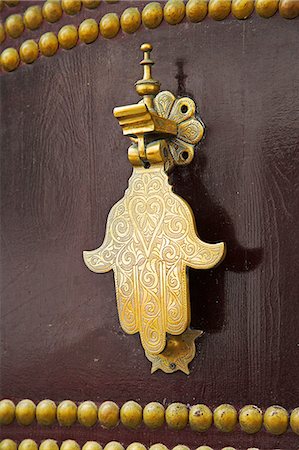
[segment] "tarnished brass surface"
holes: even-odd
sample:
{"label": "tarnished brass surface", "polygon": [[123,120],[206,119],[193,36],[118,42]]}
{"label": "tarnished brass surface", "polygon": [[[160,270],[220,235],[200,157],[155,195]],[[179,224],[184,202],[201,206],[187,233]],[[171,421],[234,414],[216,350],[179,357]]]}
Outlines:
{"label": "tarnished brass surface", "polygon": [[152,363],[152,372],[160,369],[167,373],[179,370],[189,374],[188,364],[195,357],[195,347],[194,340],[203,332],[189,329],[190,321],[190,310],[187,274],[187,267],[198,269],[209,269],[219,263],[224,255],[224,243],[212,244],[203,242],[197,235],[195,223],[191,208],[183,199],[173,193],[166,174],[174,164],[188,164],[193,158],[195,144],[199,142],[203,135],[203,124],[195,116],[195,103],[189,98],[176,98],[172,93],[165,91],[158,94],[160,83],[152,78],[151,69],[153,62],[150,58],[151,44],[143,44],[144,58],[141,63],[144,69],[143,78],[136,83],[136,92],[144,98],[137,104],[114,108],[114,114],[123,130],[123,134],[129,136],[135,143],[129,148],[128,157],[133,166],[133,173],[124,196],[110,211],[107,222],[106,235],[102,246],[92,251],[84,251],[84,261],[89,269],[99,274],[114,269],[117,304],[121,326],[129,334],[139,333],[146,356]]}

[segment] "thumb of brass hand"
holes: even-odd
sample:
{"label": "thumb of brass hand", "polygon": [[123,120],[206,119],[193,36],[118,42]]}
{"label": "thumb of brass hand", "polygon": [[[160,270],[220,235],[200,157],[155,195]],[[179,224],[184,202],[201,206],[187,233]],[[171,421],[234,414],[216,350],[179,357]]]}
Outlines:
{"label": "thumb of brass hand", "polygon": [[83,252],[84,260],[89,269],[99,273],[114,270],[118,312],[121,325],[125,332],[131,334],[139,332],[144,350],[151,354],[158,354],[164,350],[166,343],[166,333],[178,335],[184,332],[190,323],[190,310],[186,268],[187,266],[197,269],[208,269],[219,263],[224,256],[225,250],[224,243],[210,244],[201,241],[196,233],[194,218],[190,206],[181,198],[173,193],[163,166],[151,166],[146,172],[144,168],[134,167],[125,195],[110,211],[107,222],[106,235],[102,246],[95,250]]}

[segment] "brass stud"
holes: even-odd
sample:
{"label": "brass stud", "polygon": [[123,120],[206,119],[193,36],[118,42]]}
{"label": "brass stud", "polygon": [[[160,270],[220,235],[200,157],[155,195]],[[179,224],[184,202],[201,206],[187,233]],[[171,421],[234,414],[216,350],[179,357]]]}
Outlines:
{"label": "brass stud", "polygon": [[279,0],[256,0],[255,3],[255,10],[257,14],[264,18],[268,18],[273,16],[277,11],[279,2]]}
{"label": "brass stud", "polygon": [[294,433],[299,434],[299,407],[293,410],[290,417],[290,424],[291,428]]}
{"label": "brass stud", "polygon": [[218,406],[214,411],[214,421],[215,425],[220,431],[225,432],[232,432],[234,429],[237,422],[237,412],[235,408],[231,405],[227,404],[225,404]]}
{"label": "brass stud", "polygon": [[188,422],[188,411],[187,406],[181,403],[172,403],[167,407],[165,415],[166,421],[167,424],[169,428],[177,430],[181,430],[186,427],[186,426]]}
{"label": "brass stud", "polygon": [[63,13],[61,5],[60,0],[48,0],[43,4],[42,11],[43,16],[48,22],[52,23],[56,22],[62,17],[62,13]]}
{"label": "brass stud", "polygon": [[[49,426],[53,424],[55,422],[56,418],[56,403],[51,400],[45,399],[38,403],[37,407],[36,408],[36,418],[38,423],[45,426]],[[37,50],[38,52],[38,47],[36,44]]]}
{"label": "brass stud", "polygon": [[22,44],[19,51],[20,57],[23,62],[27,64],[30,64],[35,61],[38,57],[39,53],[39,49],[37,43],[33,40],[27,40],[22,43]]}
{"label": "brass stud", "polygon": [[77,28],[73,25],[65,25],[59,30],[58,35],[58,40],[61,47],[65,49],[69,49],[73,48],[76,44],[78,39],[78,33]]}
{"label": "brass stud", "polygon": [[134,429],[138,428],[142,421],[142,408],[139,404],[134,401],[128,401],[121,407],[120,414],[120,418],[123,425],[128,428]]}
{"label": "brass stud", "polygon": [[43,17],[41,7],[37,5],[35,5],[27,8],[23,16],[24,23],[27,29],[34,30],[40,27],[43,21]]}
{"label": "brass stud", "polygon": [[237,450],[235,448],[231,447],[226,447],[222,448],[222,450]]}
{"label": "brass stud", "polygon": [[47,439],[42,442],[39,447],[39,450],[59,450],[59,447],[56,441],[52,439]]}
{"label": "brass stud", "polygon": [[119,422],[119,408],[117,404],[111,401],[104,401],[100,406],[98,412],[98,419],[102,427],[110,429],[115,427]]}
{"label": "brass stud", "polygon": [[189,414],[189,423],[192,430],[200,432],[204,432],[206,431],[211,427],[213,419],[213,415],[211,411],[207,406],[202,404],[198,404],[191,407]]}
{"label": "brass stud", "polygon": [[179,444],[180,445],[176,445],[175,448],[174,446],[172,450],[190,450],[190,449],[189,447],[185,445]]}
{"label": "brass stud", "polygon": [[232,13],[236,18],[240,20],[247,19],[252,13],[254,9],[254,0],[232,0],[232,8],[231,6]]}
{"label": "brass stud", "polygon": [[34,440],[30,439],[25,439],[23,440],[22,440],[18,447],[18,450],[38,450],[38,446],[36,442]]}
{"label": "brass stud", "polygon": [[17,421],[22,425],[28,426],[29,425],[35,420],[35,413],[36,407],[32,400],[26,399],[24,399],[19,402],[16,406],[15,414],[16,416]]}
{"label": "brass stud", "polygon": [[43,55],[48,57],[52,56],[57,52],[58,46],[58,40],[56,35],[52,32],[48,32],[44,34],[40,37],[39,44],[39,48],[41,52]]}
{"label": "brass stud", "polygon": [[265,411],[264,416],[264,425],[267,431],[272,434],[279,435],[285,433],[288,427],[288,413],[283,407],[274,405],[270,407]]}
{"label": "brass stud", "polygon": [[147,450],[145,446],[143,444],[136,442],[132,443],[127,447],[127,450]]}
{"label": "brass stud", "polygon": [[80,450],[80,447],[78,443],[74,440],[68,439],[70,440],[67,440],[63,441],[60,447],[60,450]]}
{"label": "brass stud", "polygon": [[149,450],[168,450],[168,449],[164,444],[158,443],[156,444],[154,444],[150,446]]}
{"label": "brass stud", "polygon": [[19,55],[16,49],[12,48],[6,48],[1,54],[0,59],[1,67],[6,71],[11,71],[15,70],[18,66],[20,61],[19,56]]}
{"label": "brass stud", "polygon": [[203,446],[198,447],[196,450],[213,450],[211,447],[203,445]]}
{"label": "brass stud", "polygon": [[208,9],[208,4],[207,0],[190,0],[187,2],[186,9],[186,15],[188,19],[192,22],[197,23],[204,19],[206,17]]}
{"label": "brass stud", "polygon": [[209,16],[213,18],[215,20],[222,20],[226,18],[230,13],[231,7],[231,0],[210,0],[209,3],[208,9],[209,13]]}
{"label": "brass stud", "polygon": [[77,417],[77,407],[75,403],[69,400],[66,400],[61,402],[58,406],[57,411],[57,419],[60,425],[65,426],[69,426],[73,425],[76,421]]}
{"label": "brass stud", "polygon": [[144,26],[150,29],[153,29],[158,27],[161,23],[163,19],[163,10],[161,4],[157,2],[153,2],[149,3],[143,8],[142,13],[142,22]]}
{"label": "brass stud", "polygon": [[79,37],[81,41],[87,44],[93,42],[97,39],[99,31],[98,25],[96,21],[94,19],[90,18],[85,20],[80,24],[79,29]]}
{"label": "brass stud", "polygon": [[151,402],[144,407],[143,414],[143,420],[145,424],[145,425],[151,429],[156,429],[160,427],[164,424],[165,416],[165,412],[164,408],[160,403],[156,402]]}
{"label": "brass stud", "polygon": [[281,16],[287,19],[292,19],[296,18],[299,14],[299,4],[298,0],[280,0],[279,5],[279,12]]}
{"label": "brass stud", "polygon": [[0,23],[0,43],[2,43],[5,39],[6,35],[4,27],[2,23]]}
{"label": "brass stud", "polygon": [[141,24],[141,16],[139,11],[138,8],[134,7],[130,7],[126,9],[125,9],[121,16],[120,23],[122,30],[127,33],[131,34],[137,31]]}
{"label": "brass stud", "polygon": [[14,14],[9,16],[8,16],[5,22],[5,28],[6,32],[10,37],[15,38],[19,37],[23,32],[24,28],[24,25],[22,17],[20,14]]}
{"label": "brass stud", "polygon": [[82,450],[102,450],[102,447],[98,442],[94,441],[88,441],[83,445]]}
{"label": "brass stud", "polygon": [[[7,425],[13,422],[13,421],[15,417],[15,406],[13,402],[8,399],[4,399],[0,401],[0,425]],[[2,56],[5,51],[4,49],[4,51],[1,56],[2,60]],[[10,50],[11,49],[6,49],[6,50]]]}
{"label": "brass stud", "polygon": [[247,405],[242,408],[239,413],[239,423],[242,430],[249,434],[253,434],[258,432],[261,429],[263,421],[263,417],[262,412],[257,406],[253,405]]}
{"label": "brass stud", "polygon": [[97,421],[97,407],[95,403],[91,401],[85,401],[79,405],[77,413],[79,423],[84,426],[88,427],[92,427]]}
{"label": "brass stud", "polygon": [[112,441],[108,443],[107,443],[105,447],[104,446],[104,450],[125,450],[121,443],[120,443],[116,441]]}
{"label": "brass stud", "polygon": [[168,0],[164,7],[164,18],[166,22],[172,25],[174,25],[180,23],[183,19],[185,15],[185,5],[183,1],[181,0]]}
{"label": "brass stud", "polygon": [[0,443],[0,450],[17,450],[17,446],[16,442],[10,439],[3,439]]}
{"label": "brass stud", "polygon": [[101,20],[99,26],[101,35],[105,38],[109,39],[115,37],[118,33],[120,28],[120,24],[119,19],[116,13],[109,13],[105,15],[104,15]]}
{"label": "brass stud", "polygon": [[82,0],[82,2],[83,6],[89,9],[94,9],[98,7],[101,2],[101,0]]}
{"label": "brass stud", "polygon": [[61,3],[62,8],[65,12],[66,13],[70,15],[74,15],[81,11],[81,0],[62,0]]}

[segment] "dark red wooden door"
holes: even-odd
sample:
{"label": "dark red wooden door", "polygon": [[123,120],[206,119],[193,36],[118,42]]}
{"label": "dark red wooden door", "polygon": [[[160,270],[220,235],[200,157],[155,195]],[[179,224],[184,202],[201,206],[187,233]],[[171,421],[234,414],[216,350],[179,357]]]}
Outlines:
{"label": "dark red wooden door", "polygon": [[[204,403],[212,410],[219,405],[229,403],[238,410],[249,403],[259,406],[264,412],[270,405],[280,405],[290,413],[298,406],[298,345],[298,278],[298,19],[285,20],[278,13],[267,21],[254,13],[248,20],[239,21],[231,15],[219,23],[208,17],[198,24],[185,19],[175,27],[163,22],[157,29],[149,30],[142,26],[135,34],[120,33],[112,40],[100,38],[90,45],[81,44],[70,50],[61,49],[51,58],[41,56],[32,64],[23,64],[11,73],[3,71],[1,79],[1,398],[17,402],[27,398],[37,403],[45,398],[58,402],[69,399],[77,403],[91,399],[98,407],[104,400],[112,400],[120,406],[130,399],[143,406],[156,400],[166,407],[174,401],[189,405]],[[205,330],[205,335],[199,341],[189,377],[179,372],[169,375],[159,371],[151,375],[149,362],[145,357],[138,337],[125,334],[120,327],[116,307],[113,274],[94,275],[82,262],[82,250],[96,247],[103,239],[107,215],[113,204],[123,195],[131,169],[127,159],[128,142],[112,114],[113,107],[137,102],[134,83],[141,76],[139,45],[148,41],[153,44],[154,74],[164,89],[194,98],[206,127],[206,138],[197,150],[192,165],[175,169],[172,179],[174,191],[187,200],[193,209],[201,238],[209,242],[223,241],[227,242],[227,255],[223,264],[214,270],[189,272],[193,327]],[[232,433],[223,433],[214,426],[204,433],[196,433],[188,426],[179,432],[165,426],[153,432],[144,425],[133,431],[120,424],[112,430],[103,429],[98,423],[90,429],[77,424],[69,428],[58,426],[44,427],[35,422],[27,427],[14,423],[1,427],[1,437],[18,441],[32,437],[38,444],[48,437],[58,440],[75,439],[80,445],[89,440],[105,443],[116,440],[126,445],[136,441],[147,446],[160,442],[171,448],[180,443],[193,449],[205,444],[217,450],[229,445],[242,450],[249,448],[295,450],[299,447],[298,435],[290,427],[280,436],[262,430],[252,435],[246,433],[237,425]],[[115,4],[103,4],[93,10],[83,9],[75,16],[65,15],[55,24],[43,23],[40,29],[30,33],[27,29],[17,40],[7,37],[1,47],[16,46],[31,35],[37,40],[43,31],[57,31],[65,23],[80,24],[85,17],[101,18],[108,11],[121,12],[136,2],[122,2]],[[14,9],[3,7],[3,17],[28,8],[25,2]]]}

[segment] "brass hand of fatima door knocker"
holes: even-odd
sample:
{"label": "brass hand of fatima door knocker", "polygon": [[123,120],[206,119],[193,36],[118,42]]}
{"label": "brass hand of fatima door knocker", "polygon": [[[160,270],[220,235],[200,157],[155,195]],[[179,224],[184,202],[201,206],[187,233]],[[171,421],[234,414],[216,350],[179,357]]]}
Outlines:
{"label": "brass hand of fatima door knocker", "polygon": [[165,91],[159,93],[160,85],[151,75],[151,67],[154,63],[150,58],[151,44],[143,44],[144,58],[140,63],[144,68],[143,79],[136,82],[136,91],[143,98],[139,103],[115,108],[114,114],[123,130],[123,134],[130,137],[133,143],[128,150],[128,157],[133,167],[133,172],[123,198],[114,205],[109,214],[104,242],[98,249],[83,252],[85,263],[90,270],[99,273],[114,271],[117,305],[120,323],[124,331],[130,334],[139,333],[146,356],[152,363],[152,372],[160,369],[169,374],[179,369],[189,375],[188,365],[195,355],[195,339],[202,335],[202,331],[190,329],[190,308],[187,267],[198,269],[209,269],[220,263],[225,253],[224,243],[209,244],[200,240],[197,234],[193,213],[187,202],[173,192],[168,180],[168,174],[175,165],[185,165],[190,163],[193,158],[195,145],[202,139],[204,131],[203,123],[195,116],[195,104],[191,98],[176,98],[171,92]]}

